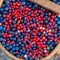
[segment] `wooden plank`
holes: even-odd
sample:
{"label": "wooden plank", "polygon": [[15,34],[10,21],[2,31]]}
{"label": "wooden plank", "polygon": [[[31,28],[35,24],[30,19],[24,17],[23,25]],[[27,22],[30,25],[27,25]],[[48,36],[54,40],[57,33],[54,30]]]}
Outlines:
{"label": "wooden plank", "polygon": [[46,8],[47,9],[51,10],[52,11],[60,14],[60,5],[57,4],[51,1],[47,0],[28,0],[31,1],[40,5]]}
{"label": "wooden plank", "polygon": [[2,4],[4,0],[0,0],[0,8]]}

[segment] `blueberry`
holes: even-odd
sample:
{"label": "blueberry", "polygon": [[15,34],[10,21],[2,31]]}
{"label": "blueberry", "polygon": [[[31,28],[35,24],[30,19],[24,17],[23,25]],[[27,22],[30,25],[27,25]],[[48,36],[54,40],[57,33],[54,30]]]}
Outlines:
{"label": "blueberry", "polygon": [[0,37],[0,42],[4,40],[2,39],[4,38]]}
{"label": "blueberry", "polygon": [[19,48],[17,47],[15,47],[15,50],[19,50]]}
{"label": "blueberry", "polygon": [[15,0],[12,0],[12,2],[15,2]]}
{"label": "blueberry", "polygon": [[34,36],[32,35],[29,37],[34,38]]}
{"label": "blueberry", "polygon": [[37,34],[38,37],[41,37],[41,34],[43,33],[39,32]]}
{"label": "blueberry", "polygon": [[7,0],[6,3],[7,4],[11,3]]}
{"label": "blueberry", "polygon": [[58,22],[57,20],[57,24],[60,24],[60,19]]}
{"label": "blueberry", "polygon": [[7,12],[9,10],[7,6],[5,9]]}
{"label": "blueberry", "polygon": [[45,19],[44,24],[48,24],[49,22],[50,21],[46,20]]}
{"label": "blueberry", "polygon": [[23,10],[25,8],[22,6],[20,6],[20,9]]}
{"label": "blueberry", "polygon": [[34,22],[31,20],[30,23],[31,24]]}
{"label": "blueberry", "polygon": [[59,36],[56,34],[54,34],[54,37],[57,38]]}
{"label": "blueberry", "polygon": [[28,12],[29,17],[31,14],[31,12]]}
{"label": "blueberry", "polygon": [[0,26],[0,30],[4,29],[2,28],[4,27]]}
{"label": "blueberry", "polygon": [[24,1],[23,0],[22,5],[25,5],[27,3]]}
{"label": "blueberry", "polygon": [[56,23],[54,27],[57,28],[58,27],[58,23],[57,25]]}
{"label": "blueberry", "polygon": [[41,24],[39,23],[41,22],[36,22],[37,25]]}
{"label": "blueberry", "polygon": [[36,12],[36,16],[39,16],[41,14],[37,13]]}

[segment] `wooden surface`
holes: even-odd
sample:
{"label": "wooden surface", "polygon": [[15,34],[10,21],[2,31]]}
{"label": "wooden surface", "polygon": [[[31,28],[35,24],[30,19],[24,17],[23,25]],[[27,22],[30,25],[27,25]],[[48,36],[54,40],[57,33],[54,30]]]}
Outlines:
{"label": "wooden surface", "polygon": [[40,5],[46,8],[47,9],[48,9],[59,14],[60,14],[60,5],[57,4],[48,0],[28,0],[31,1]]}

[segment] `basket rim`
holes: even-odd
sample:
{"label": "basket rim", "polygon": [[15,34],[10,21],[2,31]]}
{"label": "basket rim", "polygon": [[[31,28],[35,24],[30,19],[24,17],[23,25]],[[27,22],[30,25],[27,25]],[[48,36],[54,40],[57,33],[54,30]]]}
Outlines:
{"label": "basket rim", "polygon": [[[49,0],[30,0],[28,1],[32,1],[32,2],[44,7],[45,8],[54,12],[60,14],[60,5],[53,2]],[[56,9],[56,7],[57,7],[57,8]]]}
{"label": "basket rim", "polygon": [[[0,45],[0,49],[6,54],[10,57],[14,59],[15,60],[25,60],[23,59],[18,58],[15,56],[2,46],[1,42]],[[38,60],[46,60],[51,58],[60,48],[60,42],[54,49],[47,57],[40,59]]]}

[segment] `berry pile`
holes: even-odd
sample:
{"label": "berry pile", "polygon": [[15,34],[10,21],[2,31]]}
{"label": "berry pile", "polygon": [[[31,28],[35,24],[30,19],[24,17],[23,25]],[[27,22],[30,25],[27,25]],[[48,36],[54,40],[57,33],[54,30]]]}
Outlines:
{"label": "berry pile", "polygon": [[43,58],[49,55],[50,52],[51,54],[51,52],[56,46],[60,41],[60,16],[57,16],[59,15],[46,9],[38,5],[33,3],[26,0],[4,0],[4,2],[1,8],[0,9],[0,41],[3,46],[12,54],[19,58],[21,58],[27,60],[34,60],[32,59],[36,60],[42,58]]}
{"label": "berry pile", "polygon": [[52,1],[60,5],[60,0],[50,0]]}

